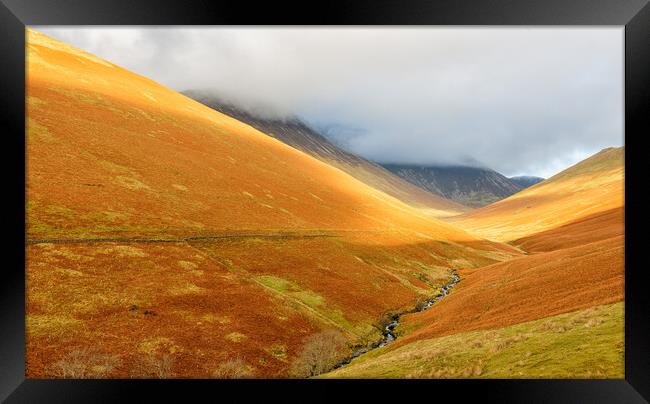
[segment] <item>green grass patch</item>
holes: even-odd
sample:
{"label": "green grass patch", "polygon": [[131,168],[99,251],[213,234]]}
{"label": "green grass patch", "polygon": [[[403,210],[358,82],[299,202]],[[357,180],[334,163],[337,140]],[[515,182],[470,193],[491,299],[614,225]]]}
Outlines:
{"label": "green grass patch", "polygon": [[294,299],[304,304],[328,319],[333,321],[341,327],[357,335],[369,335],[373,337],[379,332],[372,326],[372,321],[353,323],[346,319],[342,311],[337,308],[329,307],[325,299],[320,295],[310,290],[304,289],[296,283],[286,279],[269,275],[262,275],[255,278],[261,284],[286,296]]}

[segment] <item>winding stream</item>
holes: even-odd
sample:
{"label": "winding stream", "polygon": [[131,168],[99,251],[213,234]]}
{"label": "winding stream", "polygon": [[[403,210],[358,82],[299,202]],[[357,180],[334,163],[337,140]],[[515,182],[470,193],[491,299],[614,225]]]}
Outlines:
{"label": "winding stream", "polygon": [[396,313],[391,317],[391,321],[389,323],[384,329],[382,339],[369,346],[358,349],[349,357],[338,364],[333,368],[330,371],[341,367],[349,363],[354,359],[370,351],[384,346],[394,341],[397,337],[394,331],[398,324],[402,315],[420,312],[429,309],[432,305],[446,297],[449,293],[449,290],[461,279],[459,275],[454,272],[452,280],[443,286],[440,293],[435,296],[430,298],[425,301],[424,305],[408,310]]}

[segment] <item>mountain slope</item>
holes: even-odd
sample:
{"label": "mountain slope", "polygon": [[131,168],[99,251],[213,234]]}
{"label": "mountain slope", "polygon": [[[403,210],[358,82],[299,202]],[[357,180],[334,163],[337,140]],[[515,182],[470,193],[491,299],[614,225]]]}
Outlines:
{"label": "mountain slope", "polygon": [[465,166],[424,166],[389,164],[383,164],[385,168],[402,178],[416,185],[433,193],[471,207],[481,207],[502,199],[519,191],[521,187],[502,175],[492,170],[481,168]]}
{"label": "mountain slope", "polygon": [[138,75],[34,31],[27,30],[26,233],[26,365],[28,377],[70,377],[70,367],[80,365],[89,377],[212,377],[235,365],[249,376],[286,377],[306,338],[328,328],[338,330],[352,344],[363,344],[381,334],[376,323],[383,312],[413,305],[422,296],[427,296],[451,277],[450,270],[487,265],[521,254],[510,246],[486,241],[429,216],[344,173],[249,126]]}
{"label": "mountain slope", "polygon": [[624,206],[623,180],[624,176],[624,148],[605,149],[552,177],[519,193],[499,202],[454,218],[450,221],[481,236],[502,241],[510,241],[548,230],[591,215]]}
{"label": "mountain slope", "polygon": [[185,91],[185,95],[214,109],[248,124],[262,132],[283,142],[347,173],[370,186],[415,207],[421,208],[438,217],[454,215],[469,210],[465,206],[426,191],[402,179],[376,164],[339,148],[323,136],[296,117],[286,118],[271,118],[250,112],[218,98],[205,92],[197,91]]}
{"label": "mountain slope", "polygon": [[602,212],[600,212],[581,218],[558,227],[547,230],[528,236],[513,241],[512,244],[528,252],[533,253],[551,251],[592,243],[602,240],[609,239],[618,236],[624,235],[624,207],[618,207]]}

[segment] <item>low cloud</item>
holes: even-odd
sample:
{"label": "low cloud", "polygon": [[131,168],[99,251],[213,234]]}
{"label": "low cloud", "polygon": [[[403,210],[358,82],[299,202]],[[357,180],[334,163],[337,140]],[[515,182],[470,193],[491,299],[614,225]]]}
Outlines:
{"label": "low cloud", "polygon": [[426,164],[481,164],[508,175],[530,174],[548,176],[605,147],[623,145],[623,30],[616,28],[253,28],[35,27],[36,29],[98,55],[177,90],[211,89],[225,98],[258,109],[263,108],[278,116],[298,114],[352,151],[379,162]]}

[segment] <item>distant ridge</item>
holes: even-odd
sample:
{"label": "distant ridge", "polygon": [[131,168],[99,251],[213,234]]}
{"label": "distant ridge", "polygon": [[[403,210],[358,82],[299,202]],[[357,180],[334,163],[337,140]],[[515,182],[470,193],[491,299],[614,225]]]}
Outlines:
{"label": "distant ridge", "polygon": [[391,164],[383,164],[385,168],[406,180],[420,187],[443,197],[471,207],[480,207],[490,204],[507,197],[524,188],[498,172],[490,169],[466,166],[426,166]]}

